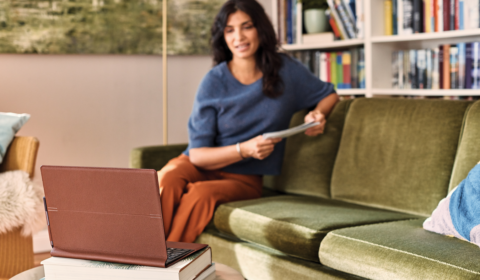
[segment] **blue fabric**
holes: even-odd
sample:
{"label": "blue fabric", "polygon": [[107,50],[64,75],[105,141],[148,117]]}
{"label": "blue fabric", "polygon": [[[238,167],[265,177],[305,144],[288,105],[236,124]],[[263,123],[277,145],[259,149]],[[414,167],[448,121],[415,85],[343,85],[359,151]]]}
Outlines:
{"label": "blue fabric", "polygon": [[[299,110],[314,107],[321,100],[330,94],[335,92],[332,84],[323,82],[316,77],[304,66],[298,61],[285,55],[281,55],[283,64],[279,72],[284,84],[284,91],[282,95],[276,98],[269,98],[262,93],[262,78],[250,85],[241,84],[230,72],[226,62],[217,65],[205,76],[197,92],[188,126],[189,138],[189,145],[184,154],[189,155],[189,149],[203,147],[219,147],[231,145],[248,140],[264,133],[287,129],[292,115]],[[264,160],[249,158],[225,167],[223,171],[240,174],[275,175],[280,174],[284,154],[285,140],[275,146],[274,152]]]}
{"label": "blue fabric", "polygon": [[3,161],[3,157],[4,157],[8,147],[13,139],[17,131],[27,122],[31,115],[25,114],[4,113],[0,113],[0,165]]}
{"label": "blue fabric", "polygon": [[467,240],[470,241],[471,233],[472,230],[475,226],[480,225],[480,164],[477,164],[469,173],[466,179],[460,183],[451,196],[449,208],[453,224],[458,233]]}

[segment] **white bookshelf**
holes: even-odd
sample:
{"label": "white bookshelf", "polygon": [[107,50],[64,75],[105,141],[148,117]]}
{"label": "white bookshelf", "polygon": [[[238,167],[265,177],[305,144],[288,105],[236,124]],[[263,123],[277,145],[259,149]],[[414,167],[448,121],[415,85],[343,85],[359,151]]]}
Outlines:
{"label": "white bookshelf", "polygon": [[[462,42],[469,42],[480,41],[480,28],[475,29],[403,35],[384,36],[384,8],[383,4],[384,0],[363,0],[364,6],[364,38],[360,39],[354,39],[307,45],[300,44],[282,45],[282,48],[287,51],[346,49],[350,47],[363,46],[365,50],[365,67],[366,89],[359,89],[337,90],[339,95],[360,95],[364,94],[366,97],[381,96],[412,95],[410,96],[480,96],[480,90],[463,89],[439,90],[430,89],[426,90],[416,89],[392,89],[391,83],[392,79],[392,52],[400,50],[417,49],[438,47],[441,44],[454,44]],[[272,9],[276,14],[278,0],[272,0]],[[276,19],[276,15],[271,18]]]}

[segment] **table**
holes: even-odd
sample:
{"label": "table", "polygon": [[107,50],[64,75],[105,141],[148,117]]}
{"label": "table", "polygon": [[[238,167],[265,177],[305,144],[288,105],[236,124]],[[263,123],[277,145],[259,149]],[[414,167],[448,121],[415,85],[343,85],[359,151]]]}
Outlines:
{"label": "table", "polygon": [[[216,278],[213,280],[245,280],[241,274],[234,269],[225,265],[219,263],[215,263],[216,269]],[[38,280],[44,277],[44,272],[43,265],[23,272],[17,275],[9,280]]]}

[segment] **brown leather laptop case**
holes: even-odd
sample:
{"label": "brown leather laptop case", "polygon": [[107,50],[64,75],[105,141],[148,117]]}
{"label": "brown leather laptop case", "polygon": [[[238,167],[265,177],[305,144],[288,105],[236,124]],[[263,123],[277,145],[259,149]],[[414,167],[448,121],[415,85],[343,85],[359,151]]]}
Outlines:
{"label": "brown leather laptop case", "polygon": [[[51,244],[53,248],[51,252],[52,256],[84,259],[162,267],[166,267],[167,253],[166,248],[181,248],[195,250],[180,259],[209,246],[202,244],[171,242],[166,242],[165,238],[157,175],[156,170],[113,168],[66,167],[56,166],[42,166],[41,171],[45,191],[46,213]],[[174,264],[177,260],[167,266]]]}

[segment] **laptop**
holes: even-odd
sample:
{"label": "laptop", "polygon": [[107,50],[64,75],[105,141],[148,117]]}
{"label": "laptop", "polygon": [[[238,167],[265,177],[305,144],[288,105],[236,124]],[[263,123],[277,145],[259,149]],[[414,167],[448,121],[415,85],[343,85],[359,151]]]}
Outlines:
{"label": "laptop", "polygon": [[41,171],[45,194],[44,201],[49,235],[52,248],[51,255],[57,257],[73,258],[142,265],[146,266],[167,267],[209,246],[204,244],[186,243],[165,241],[165,235],[157,174],[156,170],[142,169],[78,167],[55,166],[42,166]]}

